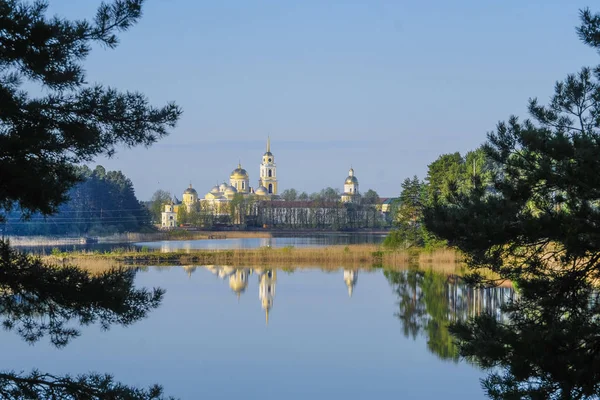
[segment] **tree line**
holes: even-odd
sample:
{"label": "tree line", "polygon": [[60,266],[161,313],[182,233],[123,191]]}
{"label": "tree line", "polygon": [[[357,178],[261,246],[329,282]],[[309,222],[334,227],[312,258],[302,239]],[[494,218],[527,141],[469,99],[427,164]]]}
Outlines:
{"label": "tree line", "polygon": [[[597,399],[600,395],[600,293],[598,289],[600,268],[600,66],[583,68],[558,82],[547,106],[533,97],[528,103],[529,119],[521,120],[515,116],[499,122],[482,147],[471,157],[480,154],[473,163],[456,153],[442,156],[429,166],[428,176],[424,182],[413,179],[404,182],[397,218],[398,229],[387,242],[406,246],[428,244],[428,237],[460,251],[468,268],[465,282],[473,286],[494,287],[503,282],[511,283],[520,294],[500,307],[509,320],[499,320],[496,314],[485,313],[463,321],[452,321],[449,326],[460,355],[489,372],[481,382],[486,394],[493,399]],[[600,14],[585,9],[580,12],[581,23],[577,30],[580,40],[600,52]]]}
{"label": "tree line", "polygon": [[35,213],[22,218],[22,210],[16,209],[7,214],[4,225],[5,233],[9,235],[65,235],[72,234],[81,235],[85,234],[94,235],[139,231],[151,229],[150,214],[147,209],[136,197],[132,182],[120,171],[106,171],[104,167],[99,165],[93,170],[86,166],[78,167],[77,172],[81,182],[69,190],[67,194],[68,201],[59,206],[56,213],[50,216],[45,216],[39,213]]}
{"label": "tree line", "polygon": [[394,229],[386,239],[385,245],[394,248],[400,248],[423,247],[429,249],[445,246],[447,242],[431,233],[424,223],[424,212],[427,207],[436,204],[448,204],[450,195],[454,193],[467,193],[474,188],[477,182],[485,186],[488,191],[493,191],[492,182],[492,177],[499,173],[500,167],[486,153],[484,147],[480,147],[463,155],[458,152],[444,154],[428,165],[428,170],[425,179],[421,180],[416,176],[404,180],[401,185],[401,191],[394,209],[393,221]]}

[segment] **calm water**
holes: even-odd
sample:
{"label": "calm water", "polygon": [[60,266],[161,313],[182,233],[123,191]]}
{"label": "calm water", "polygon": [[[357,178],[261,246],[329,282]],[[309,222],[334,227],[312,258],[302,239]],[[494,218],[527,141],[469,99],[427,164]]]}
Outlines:
{"label": "calm water", "polygon": [[149,267],[139,271],[136,277],[136,286],[153,287],[160,286],[167,291],[162,305],[145,319],[127,328],[116,326],[105,332],[97,326],[79,328],[83,334],[63,349],[52,348],[47,337],[34,345],[28,345],[14,332],[0,331],[1,369],[30,371],[34,367],[47,372],[75,374],[92,371],[112,373],[116,379],[132,385],[163,384],[166,394],[186,399],[228,399],[232,398],[289,399],[367,399],[454,399],[479,399],[484,397],[478,381],[484,374],[476,368],[457,359],[447,329],[448,321],[484,311],[497,313],[498,307],[512,292],[511,288],[483,291],[468,289],[450,276],[423,271],[398,272],[337,270],[325,272],[316,269],[287,272],[282,270],[238,269],[211,266],[207,267]]}
{"label": "calm water", "polygon": [[197,240],[169,241],[161,241],[136,243],[135,246],[140,247],[147,247],[153,249],[160,249],[165,252],[177,250],[210,249],[243,249],[263,247],[267,246],[276,248],[289,246],[298,247],[314,247],[336,245],[359,244],[378,244],[384,241],[385,235],[336,234],[334,235],[327,235],[303,237],[284,237],[262,238],[219,239]]}
{"label": "calm water", "polygon": [[319,234],[303,237],[276,236],[272,238],[215,239],[170,241],[160,241],[133,243],[100,243],[80,245],[46,246],[38,246],[32,247],[24,246],[18,247],[24,251],[36,254],[48,254],[55,248],[64,251],[110,251],[116,248],[145,247],[162,249],[164,251],[200,249],[233,249],[254,248],[267,246],[276,247],[292,246],[297,247],[314,247],[334,245],[361,244],[381,244],[387,235],[379,234],[343,233],[335,233],[333,234]]}

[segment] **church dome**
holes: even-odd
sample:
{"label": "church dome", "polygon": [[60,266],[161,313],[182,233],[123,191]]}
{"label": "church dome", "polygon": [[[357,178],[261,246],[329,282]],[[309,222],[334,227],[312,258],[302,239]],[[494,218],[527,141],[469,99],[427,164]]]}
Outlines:
{"label": "church dome", "polygon": [[216,185],[211,189],[210,193],[217,194],[221,192],[221,191],[218,185]]}
{"label": "church dome", "polygon": [[190,188],[187,188],[184,192],[184,194],[190,194],[197,195],[197,192],[194,188],[193,190],[191,183],[189,187]]}
{"label": "church dome", "polygon": [[264,153],[263,157],[269,157],[267,156],[273,157],[273,154],[269,151],[268,151]]}
{"label": "church dome", "polygon": [[238,167],[234,170],[232,172],[230,177],[233,179],[247,179],[249,175],[248,174],[246,170],[241,167],[241,164],[238,164]]}
{"label": "church dome", "polygon": [[226,183],[222,183],[219,187],[219,192],[221,192],[221,193],[225,192],[228,186]]}
{"label": "church dome", "polygon": [[358,184],[358,179],[354,176],[348,176],[345,181],[345,184]]}
{"label": "church dome", "polygon": [[260,186],[257,190],[256,188],[255,194],[259,196],[266,196],[268,195],[268,191],[264,186]]}
{"label": "church dome", "polygon": [[233,196],[234,195],[238,192],[236,188],[232,186],[228,186],[224,192],[225,195],[229,195]]}

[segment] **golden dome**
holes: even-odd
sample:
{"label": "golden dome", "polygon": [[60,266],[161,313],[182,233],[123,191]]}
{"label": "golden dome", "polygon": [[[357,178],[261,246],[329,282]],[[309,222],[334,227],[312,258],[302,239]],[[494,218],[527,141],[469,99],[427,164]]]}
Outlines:
{"label": "golden dome", "polygon": [[231,179],[247,179],[249,176],[246,170],[241,167],[241,164],[238,164],[238,167],[234,170],[232,172],[230,176]]}
{"label": "golden dome", "polygon": [[345,184],[358,184],[358,179],[354,176],[348,176],[345,181]]}
{"label": "golden dome", "polygon": [[264,186],[260,186],[257,190],[256,188],[255,194],[259,196],[266,196],[268,195],[268,191]]}
{"label": "golden dome", "polygon": [[197,191],[194,189],[193,189],[191,184],[190,183],[189,188],[187,188],[184,192],[184,194],[190,194],[197,195]]}
{"label": "golden dome", "polygon": [[224,194],[229,195],[227,194],[232,194],[232,195],[238,192],[236,188],[235,187],[230,185],[231,186],[228,186],[224,193]]}

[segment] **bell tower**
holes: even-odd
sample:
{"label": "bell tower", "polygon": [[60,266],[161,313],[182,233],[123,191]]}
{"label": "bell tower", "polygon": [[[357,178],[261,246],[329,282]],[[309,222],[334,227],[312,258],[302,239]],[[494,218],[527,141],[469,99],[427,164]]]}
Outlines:
{"label": "bell tower", "polygon": [[262,162],[260,166],[260,184],[267,190],[268,194],[272,195],[276,195],[278,193],[277,182],[276,165],[275,160],[270,148],[270,136],[267,140],[266,151],[262,158]]}

